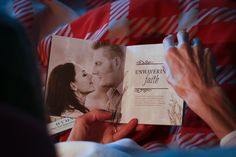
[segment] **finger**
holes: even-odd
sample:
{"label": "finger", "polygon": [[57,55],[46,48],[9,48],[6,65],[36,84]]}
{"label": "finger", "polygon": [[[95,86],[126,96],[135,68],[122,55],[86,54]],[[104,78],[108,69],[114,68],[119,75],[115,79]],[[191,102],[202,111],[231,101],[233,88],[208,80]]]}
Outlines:
{"label": "finger", "polygon": [[177,55],[179,54],[169,53],[170,54],[166,56],[165,59],[164,63],[165,67],[165,73],[167,82],[172,86],[177,84],[176,83],[182,79],[184,74],[184,70],[185,70],[182,63],[184,61],[182,61],[180,56]]}
{"label": "finger", "polygon": [[145,125],[144,127],[145,129],[141,131],[137,132],[135,132],[135,134],[131,137],[134,141],[139,142],[145,139],[146,139],[146,137],[150,135],[155,129],[157,126],[155,125]]}
{"label": "finger", "polygon": [[208,65],[209,67],[208,63],[209,65],[208,60],[208,56],[209,58],[208,54],[209,56],[207,48],[204,49],[203,65],[203,71],[204,79],[206,82],[207,84],[209,82],[209,78],[211,74],[208,72]]}
{"label": "finger", "polygon": [[146,127],[145,126],[144,124],[138,124],[135,130],[136,131],[144,131]]}
{"label": "finger", "polygon": [[167,61],[164,61],[163,65],[163,69],[165,74],[167,77],[167,78],[171,76],[171,72],[169,67]]}
{"label": "finger", "polygon": [[206,48],[205,51],[206,69],[206,71],[207,79],[208,83],[212,83],[215,84],[215,61],[211,52],[209,48]]}
{"label": "finger", "polygon": [[178,32],[177,36],[178,42],[178,46],[177,46],[180,57],[181,55],[182,60],[191,60],[193,55],[192,52],[192,51],[189,45],[189,40],[188,33],[183,31],[179,31],[181,32]]}
{"label": "finger", "polygon": [[204,60],[204,50],[202,46],[201,42],[198,38],[194,38],[192,42],[193,54],[193,59],[196,64],[203,70]]}
{"label": "finger", "polygon": [[104,135],[107,135],[105,136],[104,137],[101,142],[101,143],[105,144],[113,142],[113,137],[114,131],[112,127],[108,127],[104,132]]}
{"label": "finger", "polygon": [[[175,48],[174,37],[173,35],[168,35],[168,36],[164,38],[163,43],[164,48],[165,52],[165,58],[164,58],[167,64],[163,66],[165,66],[165,68],[167,68],[169,66],[171,66],[167,63],[172,62],[172,59],[178,58],[179,54],[178,56],[178,51],[176,47]],[[166,70],[168,69],[166,69],[164,69]]]}
{"label": "finger", "polygon": [[168,36],[164,38],[163,43],[165,52],[167,53],[167,52],[170,48],[174,48],[175,46],[174,39],[173,35],[168,35]]}
{"label": "finger", "polygon": [[118,132],[113,135],[113,141],[115,141],[128,136],[128,134],[129,134],[134,131],[136,127],[138,124],[138,120],[136,119],[132,119],[129,123],[123,126]]}
{"label": "finger", "polygon": [[91,111],[87,113],[80,117],[82,121],[83,120],[85,123],[90,124],[91,124],[97,121],[102,121],[112,119],[112,113],[108,112],[109,111],[94,110],[92,111]]}
{"label": "finger", "polygon": [[179,48],[183,46],[184,44],[185,46],[188,45],[189,41],[188,33],[183,31],[179,31],[177,34],[178,45],[176,46]]}

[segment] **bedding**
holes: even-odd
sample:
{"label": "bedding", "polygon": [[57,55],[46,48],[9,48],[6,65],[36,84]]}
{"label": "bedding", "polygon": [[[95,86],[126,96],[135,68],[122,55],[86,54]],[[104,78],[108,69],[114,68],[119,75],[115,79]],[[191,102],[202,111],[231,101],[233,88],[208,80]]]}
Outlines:
{"label": "bedding", "polygon": [[[45,36],[40,41],[36,41],[37,45],[37,51],[43,77],[45,75],[48,64],[48,58],[50,50],[52,35],[57,35],[83,39],[97,41],[104,41],[121,45],[133,45],[161,43],[164,37],[169,34],[175,34],[180,30],[186,30],[190,35],[190,40],[197,36],[203,42],[204,46],[210,48],[216,59],[216,68],[215,77],[217,82],[224,90],[234,104],[236,104],[236,52],[236,1],[230,0],[167,0],[150,0],[146,1],[138,0],[119,0],[115,1],[109,0],[105,0],[99,3],[98,0],[85,0],[81,2],[83,7],[73,8],[77,13],[81,11],[81,15],[62,26],[49,35]],[[150,151],[155,151],[167,147],[175,147],[191,149],[215,146],[219,144],[219,140],[208,126],[194,113],[185,104],[183,125],[180,127],[174,127],[160,126],[153,128],[146,132],[145,139],[140,140],[140,144]],[[68,135],[68,131],[60,136],[61,140],[65,140]],[[33,29],[31,25],[27,25],[22,21],[26,25],[29,30]],[[67,5],[68,1],[62,1]],[[45,83],[45,76],[42,81]],[[26,2],[27,0],[20,0]],[[138,139],[140,136],[136,136]]]}

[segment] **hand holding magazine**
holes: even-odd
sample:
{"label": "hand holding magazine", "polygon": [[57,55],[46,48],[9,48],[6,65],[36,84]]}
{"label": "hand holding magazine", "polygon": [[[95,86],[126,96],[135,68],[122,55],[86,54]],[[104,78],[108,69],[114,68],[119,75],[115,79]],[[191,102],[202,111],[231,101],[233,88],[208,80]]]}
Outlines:
{"label": "hand holding magazine", "polygon": [[140,124],[167,125],[181,125],[182,121],[183,107],[183,100],[179,98],[170,85],[166,81],[165,71],[163,70],[164,52],[162,44],[143,45],[133,46],[127,46],[127,47],[83,40],[57,36],[53,37],[48,71],[45,101],[50,115],[55,121],[49,124],[49,131],[54,134],[73,127],[74,118],[95,109],[100,109],[110,111],[113,115],[113,122],[118,123],[127,123],[133,118],[137,118]]}

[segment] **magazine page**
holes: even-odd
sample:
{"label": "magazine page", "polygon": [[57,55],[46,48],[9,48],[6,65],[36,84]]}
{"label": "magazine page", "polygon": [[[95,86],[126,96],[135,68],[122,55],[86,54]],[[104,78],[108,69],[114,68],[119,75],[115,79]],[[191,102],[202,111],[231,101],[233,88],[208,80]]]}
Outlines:
{"label": "magazine page", "polygon": [[139,118],[139,123],[148,124],[173,125],[181,125],[182,121],[183,107],[183,101],[175,92],[166,80],[166,76],[163,68],[164,54],[163,44],[153,44],[151,45],[128,46],[126,50],[126,54],[125,75],[123,83],[123,87],[124,91],[123,95],[121,108],[122,116],[121,122],[127,123],[133,117]]}
{"label": "magazine page", "polygon": [[[101,43],[59,36],[54,36],[52,40],[52,44],[47,75],[47,82],[46,87],[45,102],[48,112],[51,116],[51,122],[48,126],[49,130],[52,134],[58,133],[65,130],[73,127],[74,119],[94,109],[100,109],[112,112],[113,116],[111,122],[119,122],[122,115],[120,105],[122,96],[116,90],[122,91],[123,84],[125,53],[125,47],[115,45],[111,45],[107,43]],[[54,118],[59,117],[61,118]]]}

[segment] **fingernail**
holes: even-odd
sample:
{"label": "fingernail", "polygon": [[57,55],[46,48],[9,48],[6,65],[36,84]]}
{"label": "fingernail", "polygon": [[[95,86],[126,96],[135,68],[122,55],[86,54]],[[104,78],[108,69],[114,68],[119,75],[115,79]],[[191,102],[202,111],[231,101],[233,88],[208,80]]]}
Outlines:
{"label": "fingernail", "polygon": [[198,38],[194,38],[192,42],[192,46],[199,45],[201,44],[200,40]]}
{"label": "fingernail", "polygon": [[174,41],[173,35],[168,35],[168,36],[164,38],[163,43],[165,51],[166,51],[170,48],[171,48],[175,46]]}
{"label": "fingernail", "polygon": [[187,43],[188,43],[188,34],[187,33],[183,31],[179,31],[177,34],[178,43],[178,47],[180,47],[182,44]]}

